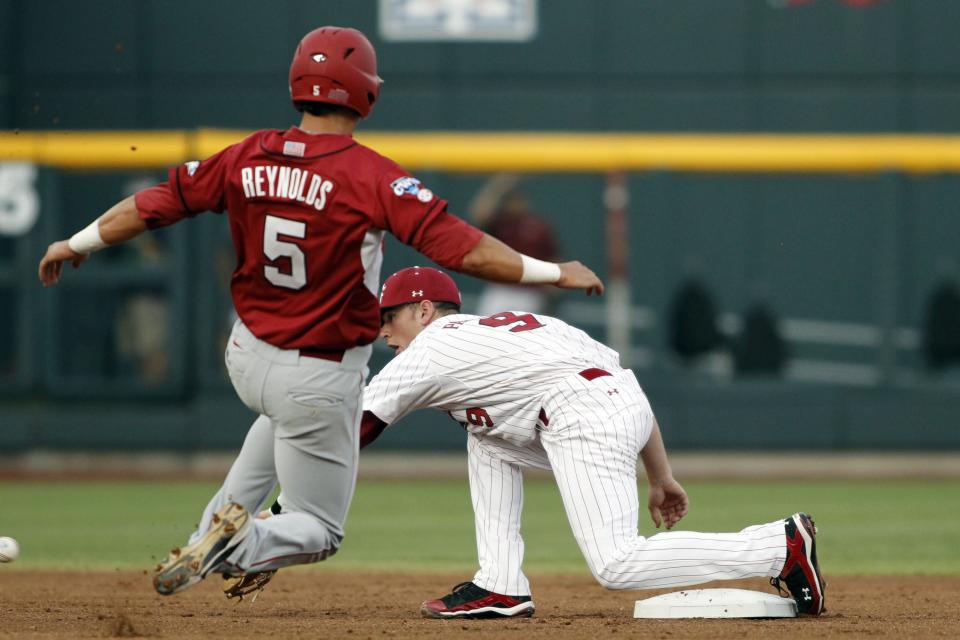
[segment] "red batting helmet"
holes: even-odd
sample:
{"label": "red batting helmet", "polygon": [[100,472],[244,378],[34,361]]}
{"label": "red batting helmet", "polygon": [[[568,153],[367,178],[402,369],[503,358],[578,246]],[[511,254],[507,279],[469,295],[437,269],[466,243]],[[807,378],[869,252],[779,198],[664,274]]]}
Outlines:
{"label": "red batting helmet", "polygon": [[461,296],[457,286],[451,277],[439,270],[427,267],[411,267],[399,271],[387,278],[382,288],[380,296],[380,306],[381,310],[409,303],[430,300],[434,302],[449,302],[459,306],[461,302]]}
{"label": "red batting helmet", "polygon": [[290,67],[289,84],[291,99],[295,102],[303,101],[327,103],[348,107],[363,117],[367,117],[379,95],[379,88],[383,81],[377,74],[376,52],[364,34],[355,29],[330,26],[324,26],[308,33],[299,44]]}

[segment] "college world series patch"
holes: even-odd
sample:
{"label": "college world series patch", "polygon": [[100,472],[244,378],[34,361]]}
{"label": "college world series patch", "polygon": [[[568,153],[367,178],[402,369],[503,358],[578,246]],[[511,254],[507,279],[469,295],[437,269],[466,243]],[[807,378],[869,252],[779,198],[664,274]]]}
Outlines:
{"label": "college world series patch", "polygon": [[426,203],[433,199],[434,194],[431,190],[421,186],[420,180],[409,176],[405,176],[393,181],[390,186],[394,194],[399,197],[406,196],[411,196],[415,197],[421,202]]}

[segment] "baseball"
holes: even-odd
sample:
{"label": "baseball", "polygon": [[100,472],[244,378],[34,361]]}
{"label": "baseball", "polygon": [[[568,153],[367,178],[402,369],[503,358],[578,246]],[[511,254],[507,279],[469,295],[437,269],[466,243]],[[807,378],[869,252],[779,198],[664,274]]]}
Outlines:
{"label": "baseball", "polygon": [[16,540],[10,537],[0,537],[0,563],[14,562],[19,554],[19,545]]}

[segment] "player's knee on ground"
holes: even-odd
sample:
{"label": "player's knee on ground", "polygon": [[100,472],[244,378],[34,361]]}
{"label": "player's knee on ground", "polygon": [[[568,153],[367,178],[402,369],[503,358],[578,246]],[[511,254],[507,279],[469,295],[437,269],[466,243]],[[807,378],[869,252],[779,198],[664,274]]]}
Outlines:
{"label": "player's knee on ground", "polygon": [[611,561],[604,565],[595,566],[591,565],[591,572],[599,584],[606,589],[617,590],[636,588],[635,582],[629,582],[624,581],[622,576],[618,573],[619,563]]}

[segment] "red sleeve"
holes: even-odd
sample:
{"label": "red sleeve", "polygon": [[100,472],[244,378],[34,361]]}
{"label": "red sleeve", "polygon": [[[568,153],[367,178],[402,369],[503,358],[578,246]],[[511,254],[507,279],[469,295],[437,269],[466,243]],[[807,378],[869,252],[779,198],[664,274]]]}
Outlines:
{"label": "red sleeve", "polygon": [[135,193],[135,202],[140,218],[145,221],[149,229],[155,229],[170,225],[187,216],[179,199],[171,189],[168,181],[155,186]]}
{"label": "red sleeve", "polygon": [[362,449],[374,441],[385,429],[388,425],[383,421],[379,419],[376,415],[369,411],[363,411],[360,430],[360,448]]}
{"label": "red sleeve", "polygon": [[484,233],[447,212],[447,202],[437,197],[417,179],[403,172],[399,170],[388,172],[381,177],[378,186],[378,204],[375,220],[376,225],[389,231],[402,242],[416,249],[443,267],[456,270],[462,266],[463,258],[481,239]]}
{"label": "red sleeve", "polygon": [[168,181],[157,186],[137,193],[135,199],[141,219],[145,220],[149,228],[158,228],[170,225],[186,217],[191,217],[206,211],[222,212],[225,207],[225,193],[227,172],[230,166],[234,147],[231,146],[203,161],[193,161],[168,169]]}
{"label": "red sleeve", "polygon": [[415,248],[438,264],[448,269],[459,270],[462,266],[464,257],[478,244],[483,236],[483,232],[457,217],[443,210],[422,227],[416,242],[411,244]]}

